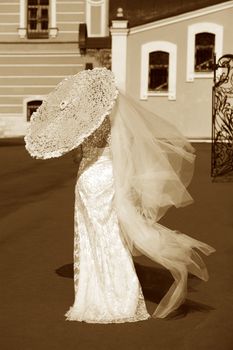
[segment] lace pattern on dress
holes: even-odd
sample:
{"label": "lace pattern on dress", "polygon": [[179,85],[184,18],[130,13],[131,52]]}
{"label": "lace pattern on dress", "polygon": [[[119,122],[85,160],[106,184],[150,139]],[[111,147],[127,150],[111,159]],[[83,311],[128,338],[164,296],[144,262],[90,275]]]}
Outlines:
{"label": "lace pattern on dress", "polygon": [[[140,289],[137,308],[134,316],[132,317],[127,318],[109,319],[100,318],[95,320],[87,319],[86,318],[84,322],[89,323],[97,323],[102,324],[115,323],[119,323],[134,322],[143,321],[148,319],[152,317],[150,315],[146,310],[146,308],[143,294],[141,288]],[[75,314],[75,309],[72,305],[65,315],[67,317],[66,320],[73,321],[84,321],[78,319]]]}
{"label": "lace pattern on dress", "polygon": [[100,127],[93,133],[87,138],[85,140],[82,144],[82,150],[83,158],[79,168],[79,173],[82,173],[87,166],[92,164],[93,162],[97,160],[100,155],[108,149],[109,151],[109,148],[111,140],[111,125],[109,116],[104,119],[104,120]]}
{"label": "lace pattern on dress", "polygon": [[[86,138],[82,144],[82,154],[83,158],[81,162],[79,167],[78,174],[81,174],[84,170],[86,168],[90,165],[97,160],[104,150],[109,148],[110,143],[111,139],[111,125],[109,115],[104,120],[100,127],[96,130],[87,138]],[[79,254],[80,246],[78,230],[78,226],[76,218],[77,212],[77,205],[75,205],[74,224],[74,229],[75,233],[74,240],[74,282],[75,294],[78,289],[78,281],[80,266],[80,259]]]}
{"label": "lace pattern on dress", "polygon": [[[82,257],[84,252],[80,251],[84,237],[79,230],[83,230],[83,224],[78,218],[78,214],[82,209],[80,205],[80,195],[79,178],[84,172],[89,172],[88,168],[96,164],[103,159],[109,159],[108,164],[111,162],[110,137],[111,126],[109,117],[107,117],[102,124],[92,135],[88,137],[82,145],[83,157],[79,167],[75,197],[76,195],[75,208],[75,226],[74,249],[74,284],[75,294],[79,300],[81,286],[83,282],[81,282],[82,278],[80,274],[80,267],[83,263]],[[147,311],[141,287],[137,279],[136,272],[133,273],[136,274],[129,277],[133,278],[132,285],[138,282],[138,287],[135,291],[133,297],[135,300],[136,307],[134,313],[126,317],[120,312],[111,315],[106,311],[105,306],[100,311],[99,306],[95,308],[95,304],[91,303],[91,310],[83,317],[78,305],[74,305],[65,313],[66,320],[75,321],[83,321],[89,323],[101,323],[99,324],[134,322],[145,320],[151,317],[150,316]],[[122,240],[125,257],[128,256],[127,261],[133,264],[131,255],[125,242]],[[101,250],[102,243],[96,237],[97,241],[93,245],[93,253],[96,248],[96,244],[100,245],[99,249]],[[116,231],[116,227],[117,224],[112,217],[111,226],[113,232]],[[112,310],[117,309],[117,302],[114,306],[115,301],[113,298],[112,303]],[[108,197],[104,197],[109,203],[110,209],[112,204]],[[93,173],[94,176],[99,178],[101,175],[97,173]],[[107,234],[107,232],[103,231],[103,236]],[[88,310],[88,303],[84,306]],[[124,267],[129,270],[129,265]],[[104,242],[104,238],[99,238],[102,241]],[[94,232],[95,236],[99,232]],[[119,259],[118,254],[115,259]],[[91,255],[89,259],[94,259]],[[109,301],[105,300],[107,304]],[[107,238],[110,239],[111,235]],[[122,314],[121,318],[118,317]],[[90,177],[88,179],[92,181]]]}

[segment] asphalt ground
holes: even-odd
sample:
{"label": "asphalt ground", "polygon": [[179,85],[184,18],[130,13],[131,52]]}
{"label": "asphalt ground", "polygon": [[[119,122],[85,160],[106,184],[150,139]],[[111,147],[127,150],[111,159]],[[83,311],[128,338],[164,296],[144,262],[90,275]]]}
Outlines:
{"label": "asphalt ground", "polygon": [[[166,319],[150,319],[146,321],[132,323],[104,325],[65,321],[64,314],[72,304],[74,296],[73,283],[73,232],[74,188],[76,180],[77,166],[72,160],[71,153],[60,158],[43,161],[32,159],[25,150],[22,140],[6,140],[0,143],[0,305],[0,350],[112,350],[116,349],[133,350],[233,350],[233,182],[212,182],[210,176],[210,144],[193,144],[197,152],[196,166],[193,181],[188,189],[196,202],[188,207],[177,209],[170,209],[161,223],[171,228],[176,229],[211,245],[216,248],[216,252],[208,257],[204,257],[210,276],[209,282],[203,282],[193,276],[189,276],[187,300],[176,312]],[[172,282],[171,274],[144,257],[136,257],[135,265],[143,290],[149,312],[152,312]]]}

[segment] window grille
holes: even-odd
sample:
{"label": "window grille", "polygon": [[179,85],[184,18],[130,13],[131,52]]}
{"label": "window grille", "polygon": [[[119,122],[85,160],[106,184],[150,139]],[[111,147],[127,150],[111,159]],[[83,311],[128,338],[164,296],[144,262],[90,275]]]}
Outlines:
{"label": "window grille", "polygon": [[36,111],[38,107],[42,104],[43,101],[39,100],[34,100],[27,103],[27,121],[31,121],[30,120],[32,113]]}
{"label": "window grille", "polygon": [[200,33],[196,34],[195,39],[195,72],[209,72],[213,71],[214,56],[215,46],[215,34],[210,33],[206,32],[202,32],[204,33]]}
{"label": "window grille", "polygon": [[27,23],[27,34],[28,38],[40,39],[40,38],[44,39],[49,37],[49,0],[28,0]]}
{"label": "window grille", "polygon": [[148,90],[151,91],[162,92],[166,92],[168,91],[168,87],[169,65],[169,53],[162,51],[155,51],[149,53],[149,69]]}

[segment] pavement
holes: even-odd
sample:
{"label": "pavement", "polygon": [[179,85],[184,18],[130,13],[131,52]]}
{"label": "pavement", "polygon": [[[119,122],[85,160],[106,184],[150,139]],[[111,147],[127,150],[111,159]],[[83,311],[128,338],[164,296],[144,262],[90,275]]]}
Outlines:
{"label": "pavement", "polygon": [[[22,140],[6,140],[0,143],[0,231],[0,350],[113,350],[117,349],[128,350],[233,350],[233,182],[212,182],[210,176],[210,143],[193,144],[197,151],[197,158],[194,177],[189,189],[195,201],[192,205],[178,209],[171,208],[160,222],[171,228],[176,229],[211,245],[216,248],[216,252],[208,257],[204,257],[210,276],[209,282],[203,282],[193,276],[189,276],[187,300],[176,312],[166,319],[154,319],[133,323],[100,325],[66,321],[64,315],[72,304],[74,296],[72,259],[73,255],[73,230],[74,188],[76,180],[77,167],[70,154],[57,159],[45,160],[33,160],[25,150]],[[172,282],[170,274],[144,257],[136,257],[135,265],[143,290],[149,312],[153,312],[157,304]]]}

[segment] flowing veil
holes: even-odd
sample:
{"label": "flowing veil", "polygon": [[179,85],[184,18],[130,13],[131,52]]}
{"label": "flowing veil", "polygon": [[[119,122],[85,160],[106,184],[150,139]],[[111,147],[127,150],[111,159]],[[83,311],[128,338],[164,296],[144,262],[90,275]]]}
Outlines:
{"label": "flowing veil", "polygon": [[131,252],[138,251],[168,269],[175,281],[154,312],[153,317],[165,317],[182,303],[186,295],[188,271],[204,280],[208,280],[208,274],[204,263],[200,256],[194,248],[198,249],[203,253],[207,255],[215,250],[208,245],[179,232],[170,230],[157,222],[166,212],[170,206],[180,207],[190,204],[193,200],[186,188],[192,179],[195,159],[194,149],[184,136],[170,123],[143,108],[130,97],[120,92],[111,116],[112,127],[111,132],[111,147],[113,159],[113,166],[116,192],[115,197],[115,202],[123,236]]}
{"label": "flowing veil", "polygon": [[83,71],[73,76],[64,79],[47,98],[32,117],[25,139],[26,148],[33,157],[44,159],[61,156],[77,147],[100,126],[106,116],[110,114],[111,126],[111,145],[115,190],[115,205],[122,234],[132,254],[138,251],[168,269],[174,278],[174,282],[154,312],[153,317],[165,317],[182,303],[186,295],[187,277],[189,272],[204,280],[208,280],[208,275],[205,265],[196,249],[207,255],[215,250],[210,246],[186,235],[162,226],[158,221],[171,206],[180,207],[189,204],[193,201],[186,188],[192,179],[195,159],[194,149],[183,135],[171,124],[142,107],[130,97],[120,91],[117,99],[118,92],[113,74],[105,68],[96,68],[89,71]]}

